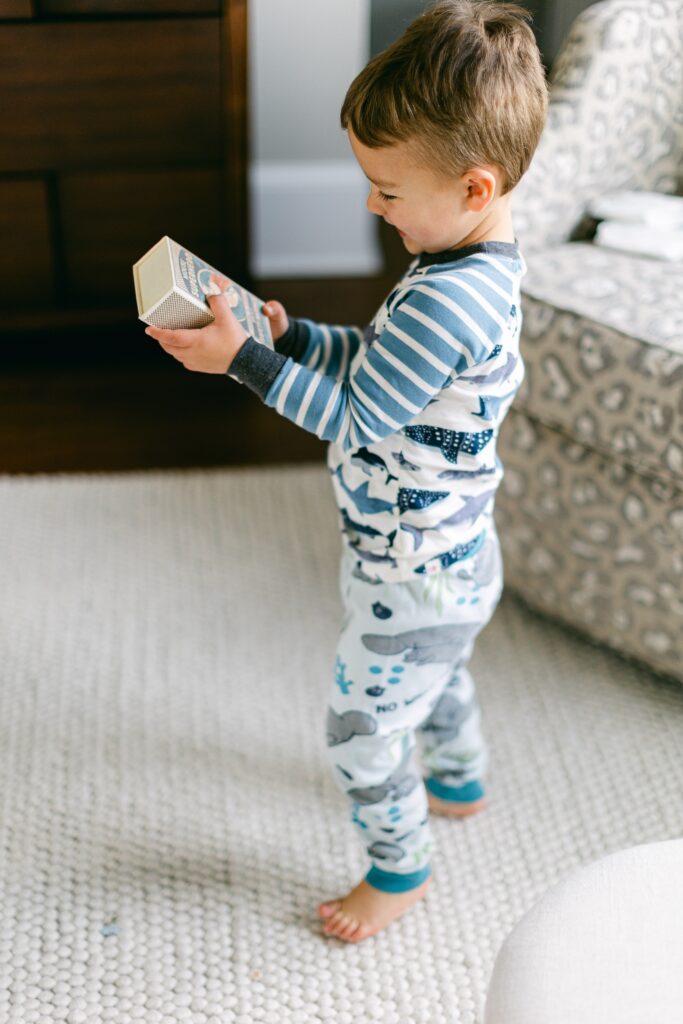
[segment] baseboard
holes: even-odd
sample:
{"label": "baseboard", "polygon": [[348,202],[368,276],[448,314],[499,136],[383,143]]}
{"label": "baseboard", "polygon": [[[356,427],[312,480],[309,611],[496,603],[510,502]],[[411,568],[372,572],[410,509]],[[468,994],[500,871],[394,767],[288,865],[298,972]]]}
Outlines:
{"label": "baseboard", "polygon": [[348,161],[322,161],[297,162],[285,161],[266,161],[255,163],[250,170],[252,260],[251,273],[256,278],[359,276],[381,272],[382,262],[375,217],[367,212],[365,205],[368,183],[355,163]]}

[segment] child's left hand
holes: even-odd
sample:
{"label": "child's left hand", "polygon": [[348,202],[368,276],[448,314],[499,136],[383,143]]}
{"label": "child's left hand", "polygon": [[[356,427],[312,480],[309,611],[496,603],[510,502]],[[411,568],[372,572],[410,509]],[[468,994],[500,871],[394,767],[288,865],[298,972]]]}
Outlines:
{"label": "child's left hand", "polygon": [[225,292],[231,283],[228,279],[211,275],[211,283],[221,288],[221,295],[207,295],[207,300],[215,319],[211,324],[199,329],[171,330],[148,326],[144,332],[156,340],[167,353],[183,364],[186,369],[200,372],[225,374],[239,351],[249,336],[243,325],[234,315]]}

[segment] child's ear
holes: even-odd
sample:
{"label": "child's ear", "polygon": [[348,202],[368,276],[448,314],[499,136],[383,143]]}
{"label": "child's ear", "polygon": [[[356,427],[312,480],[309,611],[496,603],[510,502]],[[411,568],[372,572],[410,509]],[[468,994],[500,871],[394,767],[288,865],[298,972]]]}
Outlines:
{"label": "child's ear", "polygon": [[469,169],[463,177],[466,190],[466,204],[472,212],[482,212],[493,199],[497,192],[497,180],[495,174],[491,168],[481,166]]}

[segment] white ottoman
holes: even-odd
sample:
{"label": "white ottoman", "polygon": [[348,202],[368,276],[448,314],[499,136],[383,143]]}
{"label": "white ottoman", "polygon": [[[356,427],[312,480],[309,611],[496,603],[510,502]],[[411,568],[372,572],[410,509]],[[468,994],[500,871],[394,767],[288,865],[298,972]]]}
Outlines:
{"label": "white ottoman", "polygon": [[485,1024],[676,1024],[683,1021],[683,839],[642,845],[616,852],[577,870],[545,894],[517,924],[500,949],[493,970],[486,1003]]}

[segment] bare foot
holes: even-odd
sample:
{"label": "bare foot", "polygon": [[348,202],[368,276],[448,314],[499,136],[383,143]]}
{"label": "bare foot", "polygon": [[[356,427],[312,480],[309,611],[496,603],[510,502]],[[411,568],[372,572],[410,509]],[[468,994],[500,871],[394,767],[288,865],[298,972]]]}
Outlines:
{"label": "bare foot", "polygon": [[391,893],[378,890],[363,880],[344,898],[320,904],[318,908],[319,915],[327,921],[322,930],[327,934],[349,942],[357,943],[377,933],[406,911],[424,896],[432,881],[431,875],[418,887],[403,893]]}
{"label": "bare foot", "polygon": [[430,810],[437,814],[449,817],[460,818],[474,814],[483,809],[486,805],[486,798],[484,797],[476,801],[469,802],[457,803],[450,801],[444,801],[427,791],[427,797]]}

